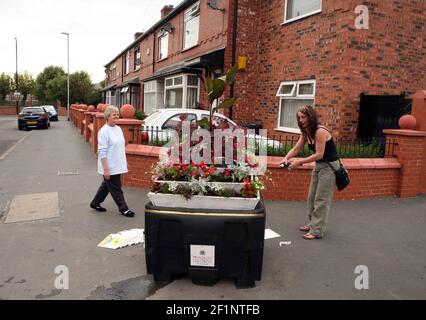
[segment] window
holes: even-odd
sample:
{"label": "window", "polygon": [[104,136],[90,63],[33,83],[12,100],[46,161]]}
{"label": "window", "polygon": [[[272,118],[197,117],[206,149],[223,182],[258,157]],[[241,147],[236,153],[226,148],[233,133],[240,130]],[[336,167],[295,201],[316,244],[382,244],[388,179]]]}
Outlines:
{"label": "window", "polygon": [[111,105],[116,106],[116,104],[115,91],[107,91],[106,94],[106,104],[107,104]]}
{"label": "window", "polygon": [[144,113],[148,115],[153,114],[156,110],[164,107],[164,81],[158,80],[148,82],[144,83]]}
{"label": "window", "polygon": [[126,54],[125,59],[125,69],[124,74],[128,74],[130,70],[130,54],[129,50]]}
{"label": "window", "polygon": [[116,65],[114,64],[111,69],[111,75],[113,80],[115,80],[117,78],[117,74]]}
{"label": "window", "polygon": [[165,79],[165,106],[168,108],[177,108],[192,109],[198,107],[199,97],[199,80],[196,75],[192,75],[184,74]]}
{"label": "window", "polygon": [[182,122],[181,117],[182,115],[186,116],[185,120],[183,121],[190,121],[190,122],[198,120],[195,114],[181,113],[182,114],[177,114],[175,115],[164,123],[162,127],[162,129],[170,129],[177,130],[180,123]]}
{"label": "window", "polygon": [[139,70],[141,65],[141,54],[140,47],[139,47],[135,49],[134,54],[134,65],[135,70]]}
{"label": "window", "polygon": [[300,133],[297,122],[296,114],[299,108],[307,104],[314,106],[316,84],[315,80],[306,80],[302,81],[286,82],[281,83],[276,96],[280,98],[278,126],[278,129],[295,133]]}
{"label": "window", "polygon": [[159,48],[159,60],[163,60],[163,59],[167,58],[168,54],[168,42],[169,40],[168,33],[163,31],[159,36],[158,38]]}
{"label": "window", "polygon": [[184,18],[184,49],[192,47],[198,44],[200,15],[200,3],[198,2],[189,9],[185,11]]}
{"label": "window", "polygon": [[286,0],[285,7],[285,14],[284,23],[285,23],[300,19],[307,16],[312,15],[316,13],[321,12],[322,8],[322,0]]}

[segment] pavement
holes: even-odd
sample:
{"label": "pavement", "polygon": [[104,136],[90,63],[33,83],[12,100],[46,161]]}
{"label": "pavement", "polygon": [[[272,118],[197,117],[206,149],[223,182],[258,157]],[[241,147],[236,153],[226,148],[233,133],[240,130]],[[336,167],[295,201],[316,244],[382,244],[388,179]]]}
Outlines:
{"label": "pavement", "polygon": [[[282,236],[265,242],[262,279],[252,289],[236,289],[233,279],[222,279],[212,287],[194,285],[189,278],[181,277],[169,283],[155,283],[150,275],[146,274],[144,246],[137,245],[117,250],[96,247],[108,234],[134,228],[144,228],[144,206],[148,201],[146,189],[123,188],[129,207],[137,213],[135,218],[130,219],[120,215],[110,197],[105,201],[106,213],[93,212],[88,206],[101,181],[96,169],[96,158],[89,145],[70,122],[62,117],[47,130],[17,131],[16,117],[0,117],[0,299],[51,299],[55,300],[78,299],[140,299],[230,300],[357,299],[426,299],[426,234],[423,229],[426,224],[426,195],[410,199],[389,198],[334,202],[329,219],[326,237],[321,240],[309,241],[302,239],[298,227],[305,223],[305,202],[265,201],[268,227]],[[68,286],[58,286],[65,273],[69,274]],[[11,208],[21,208],[27,220],[19,221],[19,214]],[[46,201],[45,210],[40,210],[39,203],[30,201]],[[28,212],[31,203],[39,209]],[[363,283],[364,289],[357,289],[356,283]],[[279,245],[284,241],[291,241],[290,245]],[[58,211],[56,215],[49,214],[50,210]]]}

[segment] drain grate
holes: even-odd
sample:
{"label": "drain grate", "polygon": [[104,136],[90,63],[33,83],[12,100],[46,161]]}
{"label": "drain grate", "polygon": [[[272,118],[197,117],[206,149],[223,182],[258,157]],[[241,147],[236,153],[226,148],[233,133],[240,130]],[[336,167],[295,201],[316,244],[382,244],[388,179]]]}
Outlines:
{"label": "drain grate", "polygon": [[80,175],[79,170],[73,170],[71,171],[58,171],[57,175],[60,176],[67,176]]}
{"label": "drain grate", "polygon": [[51,192],[51,193],[20,195],[14,197],[11,203],[10,208],[5,220],[5,223],[12,223],[30,221],[47,219],[59,217],[59,197],[57,192]]}

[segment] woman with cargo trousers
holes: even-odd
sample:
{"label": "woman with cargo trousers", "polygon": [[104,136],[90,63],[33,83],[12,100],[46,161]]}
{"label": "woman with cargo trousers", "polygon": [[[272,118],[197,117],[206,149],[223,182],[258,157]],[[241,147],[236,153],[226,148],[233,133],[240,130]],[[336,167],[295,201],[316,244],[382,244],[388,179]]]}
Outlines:
{"label": "woman with cargo trousers", "polygon": [[[298,142],[288,153],[284,158],[281,164],[288,167],[290,170],[298,167],[304,164],[315,161],[316,164],[312,172],[309,194],[307,200],[308,224],[301,227],[299,231],[308,232],[302,237],[307,240],[319,239],[323,237],[325,232],[327,219],[336,185],[335,175],[332,166],[336,171],[339,167],[339,159],[336,148],[330,132],[327,128],[319,124],[317,115],[313,107],[307,105],[298,110],[297,115],[297,120],[301,133]],[[314,152],[311,156],[291,162],[289,160],[296,156],[302,149],[307,142],[310,150]]]}

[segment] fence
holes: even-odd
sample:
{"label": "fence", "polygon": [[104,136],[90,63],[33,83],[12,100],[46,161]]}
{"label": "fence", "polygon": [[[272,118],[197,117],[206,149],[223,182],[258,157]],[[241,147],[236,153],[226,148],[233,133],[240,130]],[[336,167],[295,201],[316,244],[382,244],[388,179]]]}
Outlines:
{"label": "fence", "polygon": [[[394,157],[397,141],[384,138],[378,139],[374,138],[356,139],[336,138],[335,141],[337,152],[341,158],[375,158]],[[254,145],[255,153],[259,154],[260,147],[266,148],[268,156],[284,156],[297,144],[298,137],[285,138],[273,136],[271,137],[265,137],[258,135],[251,135],[247,135],[246,145]],[[152,146],[163,146],[170,142],[172,135],[171,130],[163,130],[159,127],[145,126],[138,129],[132,129],[133,133],[133,141]],[[306,157],[312,154],[306,144],[299,154],[300,157]]]}

